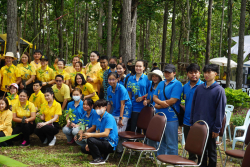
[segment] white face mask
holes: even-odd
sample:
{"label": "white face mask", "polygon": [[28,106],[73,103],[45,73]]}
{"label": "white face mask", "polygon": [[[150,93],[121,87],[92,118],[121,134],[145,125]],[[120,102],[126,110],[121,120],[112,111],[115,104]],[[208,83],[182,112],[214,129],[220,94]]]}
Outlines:
{"label": "white face mask", "polygon": [[99,109],[97,109],[96,112],[98,115],[102,115],[103,114],[103,110]]}
{"label": "white face mask", "polygon": [[80,100],[80,96],[72,96],[73,100],[75,101],[79,101]]}

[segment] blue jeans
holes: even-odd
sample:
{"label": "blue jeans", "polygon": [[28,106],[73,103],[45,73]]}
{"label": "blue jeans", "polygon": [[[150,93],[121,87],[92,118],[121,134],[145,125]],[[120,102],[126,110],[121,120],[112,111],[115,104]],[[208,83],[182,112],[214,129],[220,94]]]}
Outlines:
{"label": "blue jeans", "polygon": [[68,143],[69,142],[73,139],[76,134],[77,136],[78,131],[79,133],[79,128],[78,127],[74,128],[70,128],[66,126],[64,126],[62,130],[65,135],[66,135],[67,139]]}
{"label": "blue jeans", "polygon": [[172,122],[167,122],[164,134],[163,135],[162,141],[159,149],[157,153],[157,155],[163,155],[161,154],[170,155],[178,155],[178,128],[179,124],[178,121],[170,121]]}

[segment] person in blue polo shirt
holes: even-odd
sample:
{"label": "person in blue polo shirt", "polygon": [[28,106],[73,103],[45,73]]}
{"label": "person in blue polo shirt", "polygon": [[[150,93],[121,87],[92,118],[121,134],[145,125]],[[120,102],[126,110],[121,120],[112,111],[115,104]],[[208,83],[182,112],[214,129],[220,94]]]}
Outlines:
{"label": "person in blue polo shirt", "polygon": [[[182,83],[175,78],[176,73],[176,69],[174,65],[172,64],[167,64],[164,69],[164,72],[165,80],[159,83],[154,93],[154,95],[153,99],[155,103],[156,113],[161,112],[165,114],[167,118],[167,122],[164,135],[162,141],[160,148],[157,153],[157,155],[165,154],[170,155],[178,155],[178,125],[179,125],[177,116],[172,108],[173,107],[175,108],[178,113],[179,113],[180,109],[180,102],[182,90]],[[166,95],[167,99],[165,97]]]}
{"label": "person in blue polo shirt", "polygon": [[[88,98],[84,100],[83,101],[83,109],[85,112],[81,119],[85,124],[86,126],[86,132],[88,132],[90,133],[95,131],[96,130],[96,126],[98,122],[97,121],[99,117],[95,110],[93,108],[94,103],[92,99]],[[78,134],[79,134],[80,137],[78,139],[76,134],[75,136],[75,141],[77,144],[81,146],[85,146],[86,144],[86,139],[83,139],[83,130],[79,130]]]}
{"label": "person in blue polo shirt", "polygon": [[100,164],[104,164],[106,158],[108,154],[113,152],[116,148],[118,141],[118,131],[117,127],[116,122],[113,116],[107,112],[106,111],[107,107],[107,103],[106,100],[102,99],[95,102],[94,107],[99,117],[97,122],[99,122],[96,128],[96,133],[84,133],[83,136],[87,139],[87,143],[86,145],[81,147],[81,150],[83,153],[92,155],[92,156],[94,160],[89,163],[95,165]]}
{"label": "person in blue polo shirt", "polygon": [[[110,85],[107,91],[107,102],[108,100],[107,112],[109,112],[110,113],[112,107],[113,112],[111,114],[113,115],[115,119],[117,124],[118,132],[121,132],[126,130],[127,124],[129,119],[131,115],[132,104],[127,91],[125,87],[117,82],[119,81],[118,74],[115,72],[113,72],[108,75],[108,81]],[[117,148],[116,152],[117,150],[118,155],[121,155],[123,150],[122,142],[125,140],[120,139]]]}
{"label": "person in blue polo shirt", "polygon": [[[191,124],[189,123],[192,103],[194,93],[198,85],[202,84],[204,82],[199,79],[200,77],[200,68],[198,64],[192,63],[186,68],[188,79],[189,77],[189,82],[184,85],[183,88],[183,98],[185,101],[185,112],[183,120],[184,128],[184,134],[185,140],[186,140],[188,133],[190,129]],[[196,161],[197,158],[196,155],[190,152],[189,153],[189,159],[193,161]]]}
{"label": "person in blue polo shirt", "polygon": [[[131,99],[132,99],[132,105],[131,124],[131,131],[135,131],[138,117],[140,112],[144,106],[143,103],[144,99],[147,98],[149,88],[151,83],[149,81],[147,76],[143,74],[143,73],[145,69],[145,62],[142,60],[138,60],[137,62],[136,60],[135,67],[136,75],[130,77],[128,81],[127,90]],[[142,132],[140,131],[142,130],[137,128],[137,132]]]}
{"label": "person in blue polo shirt", "polygon": [[71,109],[74,110],[73,113],[75,115],[74,119],[70,120],[67,115],[67,118],[66,116],[67,125],[64,126],[62,130],[65,135],[66,135],[67,139],[67,143],[69,144],[73,144],[74,142],[74,135],[76,135],[77,134],[79,130],[78,128],[79,118],[80,120],[83,116],[85,112],[82,107],[83,105],[83,101],[81,100],[82,94],[82,93],[81,89],[77,88],[75,88],[72,93],[72,98],[74,101],[69,102],[67,106],[67,110]]}

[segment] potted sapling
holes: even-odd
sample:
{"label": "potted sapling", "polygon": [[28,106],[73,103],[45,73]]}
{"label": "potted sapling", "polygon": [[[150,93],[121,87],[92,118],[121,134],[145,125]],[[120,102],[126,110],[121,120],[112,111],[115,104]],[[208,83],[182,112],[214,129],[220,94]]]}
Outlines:
{"label": "potted sapling", "polygon": [[77,140],[79,140],[80,136],[79,132],[80,134],[81,132],[82,134],[86,132],[88,129],[88,123],[86,123],[90,121],[89,120],[79,119],[80,122],[76,125],[79,125],[79,131],[77,134]]}
{"label": "potted sapling", "polygon": [[65,116],[67,121],[69,118],[70,121],[69,128],[72,128],[71,124],[73,120],[74,122],[76,115],[72,112],[74,112],[74,110],[70,108],[69,110],[66,110]]}

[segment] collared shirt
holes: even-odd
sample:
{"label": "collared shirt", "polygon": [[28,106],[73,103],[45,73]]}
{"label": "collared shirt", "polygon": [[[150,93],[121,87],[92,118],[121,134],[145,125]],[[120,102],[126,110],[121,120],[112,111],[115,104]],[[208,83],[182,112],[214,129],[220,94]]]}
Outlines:
{"label": "collared shirt", "polygon": [[56,84],[52,86],[53,92],[54,92],[55,100],[56,98],[59,102],[63,102],[66,98],[68,101],[71,100],[70,94],[70,90],[68,85],[64,84],[63,83],[60,89],[59,90]]}
{"label": "collared shirt", "polygon": [[58,72],[58,67],[57,63],[54,63],[53,66],[56,72],[57,70]]}
{"label": "collared shirt", "polygon": [[45,70],[44,69],[43,71],[41,66],[38,70],[37,68],[36,75],[38,80],[42,82],[48,82],[54,79],[55,79],[55,74],[53,70],[54,69],[49,68],[48,64]]}
{"label": "collared shirt", "polygon": [[[62,115],[62,111],[60,103],[59,103],[54,100],[52,106],[50,107],[48,106],[48,102],[44,103],[41,107],[41,113],[45,115],[45,120],[46,122],[54,118],[55,115],[59,115],[58,116]],[[59,116],[58,119],[54,122],[58,122],[59,120]]]}
{"label": "collared shirt", "polygon": [[17,117],[22,118],[25,116],[27,118],[29,118],[31,116],[31,112],[37,113],[36,112],[34,104],[28,101],[27,101],[25,106],[23,106],[25,107],[21,106],[20,101],[19,101],[13,105],[12,109],[12,113],[16,113]]}
{"label": "collared shirt", "polygon": [[77,88],[80,88],[82,92],[83,95],[86,96],[90,94],[95,93],[95,95],[90,98],[95,102],[98,100],[99,100],[99,98],[95,91],[93,87],[90,83],[86,83],[85,85],[78,85]]}
{"label": "collared shirt", "polygon": [[[151,84],[148,90],[148,93],[147,100],[150,100],[150,105],[151,103],[154,107],[155,106],[155,102],[153,100],[153,96],[155,91],[154,86],[153,82],[151,82]],[[152,90],[151,89],[152,86]],[[153,85],[152,85],[152,84],[153,84]]]}
{"label": "collared shirt", "polygon": [[42,104],[48,102],[45,100],[45,96],[44,95],[40,90],[37,94],[37,95],[34,93],[32,93],[29,99],[30,103],[31,101],[35,106],[36,107],[39,109],[41,109],[41,106]]}
{"label": "collared shirt", "polygon": [[13,100],[12,98],[11,100],[12,95],[8,96],[7,95],[7,99],[9,103],[9,105],[13,105],[19,101],[19,97],[17,93],[16,95]]}
{"label": "collared shirt", "polygon": [[55,72],[55,76],[58,75],[62,75],[64,77],[64,81],[66,81],[70,79],[70,75],[64,70],[56,70]]}
{"label": "collared shirt", "polygon": [[3,110],[5,111],[0,111],[0,131],[4,131],[2,132],[6,135],[4,136],[9,136],[11,135],[13,130],[12,127],[12,119],[13,115],[11,111],[9,110]]}
{"label": "collared shirt", "polygon": [[99,81],[97,76],[100,70],[102,69],[99,62],[98,62],[94,64],[91,62],[87,64],[84,71],[85,74],[88,78],[88,76],[93,79],[93,82],[89,83],[93,85],[95,91],[97,92],[98,90],[98,85]]}
{"label": "collared shirt", "polygon": [[102,118],[99,116],[98,120],[99,124],[97,125],[96,130],[100,133],[104,132],[106,128],[107,129],[110,129],[110,133],[109,133],[108,137],[104,137],[100,138],[100,139],[108,141],[113,148],[113,150],[115,150],[118,143],[118,131],[116,122],[113,116],[107,112],[105,110],[105,112]]}
{"label": "collared shirt", "polygon": [[196,89],[198,85],[199,85],[203,83],[205,83],[199,79],[197,83],[192,87],[191,88],[190,81],[183,86],[183,98],[185,101],[185,112],[183,120],[183,123],[186,125],[191,126],[191,124],[189,123],[191,111],[193,96]]}
{"label": "collared shirt", "polygon": [[78,74],[82,74],[85,80],[88,81],[86,79],[86,75],[82,72],[84,71],[80,72],[76,72],[76,71],[72,73],[70,73],[70,78],[71,84],[74,89],[75,85],[75,76]]}
{"label": "collared shirt", "polygon": [[112,90],[112,86],[109,86],[107,96],[107,101],[112,105],[114,109],[112,113],[113,116],[120,116],[121,105],[121,101],[125,100],[125,104],[123,116],[124,117],[130,118],[131,114],[132,104],[127,91],[125,87],[122,85],[118,83],[117,82],[116,88],[114,93]]}
{"label": "collared shirt", "polygon": [[98,120],[100,117],[93,108],[90,113],[90,114],[89,116],[85,110],[85,114],[84,112],[82,119],[84,120],[85,124],[86,126],[87,124],[87,129],[91,128],[94,124],[95,125],[97,126],[99,122],[98,121]]}
{"label": "collared shirt", "polygon": [[[179,114],[180,110],[180,106],[182,90],[183,89],[182,86],[181,82],[176,79],[174,79],[168,83],[165,87],[165,90],[164,89],[164,85],[166,81],[166,80],[160,82],[157,87],[154,93],[154,95],[158,96],[159,100],[163,101],[167,100],[166,99],[163,92],[164,90],[167,98],[169,99],[174,98],[178,99],[178,100],[173,106]],[[166,115],[167,119],[167,121],[176,121],[178,120],[177,116],[174,111],[171,107],[167,107],[167,108],[156,109],[156,113],[161,112],[162,112]]]}
{"label": "collared shirt", "polygon": [[25,66],[21,63],[22,64],[19,64],[18,63],[17,68],[19,68],[21,74],[21,78],[24,80],[28,80],[30,79],[32,75],[36,75],[36,73],[35,69],[32,65],[28,64],[24,67]]}
{"label": "collared shirt", "polygon": [[132,93],[132,111],[135,112],[140,112],[144,106],[143,104],[143,100],[140,102],[136,102],[136,98],[139,97],[141,97],[147,94],[150,86],[151,82],[146,75],[142,74],[138,81],[136,81],[136,75],[130,77],[127,84],[127,90]]}
{"label": "collared shirt", "polygon": [[35,63],[35,61],[31,61],[30,64],[31,65],[33,66],[35,70],[39,69],[41,67],[41,63],[39,62],[40,63]]}
{"label": "collared shirt", "polygon": [[74,120],[71,121],[76,124],[80,122],[79,119],[82,119],[84,114],[85,114],[85,111],[83,109],[83,102],[81,99],[80,102],[76,108],[75,105],[75,101],[73,101],[69,102],[67,106],[67,110],[72,109],[74,110],[73,113],[75,116]]}
{"label": "collared shirt", "polygon": [[109,67],[105,70],[101,69],[98,74],[97,76],[100,83],[103,88],[103,75],[105,71],[109,69]]}
{"label": "collared shirt", "polygon": [[9,90],[6,90],[5,86],[8,86],[12,84],[12,83],[16,83],[17,79],[17,78],[21,77],[21,75],[20,71],[16,66],[12,64],[13,65],[9,66],[5,65],[5,66],[1,68],[1,70],[2,84],[1,89],[2,91],[9,92]]}

